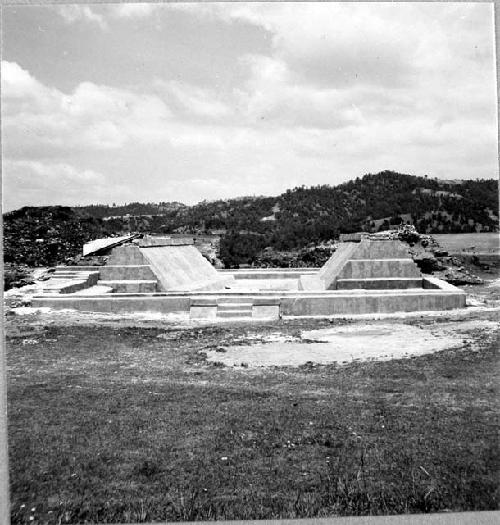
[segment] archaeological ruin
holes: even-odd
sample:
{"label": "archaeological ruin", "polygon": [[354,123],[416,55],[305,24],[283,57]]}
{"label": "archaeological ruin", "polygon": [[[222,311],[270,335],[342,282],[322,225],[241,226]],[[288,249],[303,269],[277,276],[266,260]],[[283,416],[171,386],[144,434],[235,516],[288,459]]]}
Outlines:
{"label": "archaeological ruin", "polygon": [[201,254],[188,239],[146,236],[142,238],[130,237],[95,241],[87,252],[106,254],[106,264],[99,266],[59,266],[46,283],[42,292],[33,298],[33,307],[69,308],[83,311],[106,312],[141,312],[184,313],[195,319],[275,319],[281,317],[346,315],[401,312],[446,310],[465,307],[465,292],[441,280],[422,274],[410,256],[406,243],[394,239],[358,238],[340,243],[338,248],[322,268],[217,270]]}

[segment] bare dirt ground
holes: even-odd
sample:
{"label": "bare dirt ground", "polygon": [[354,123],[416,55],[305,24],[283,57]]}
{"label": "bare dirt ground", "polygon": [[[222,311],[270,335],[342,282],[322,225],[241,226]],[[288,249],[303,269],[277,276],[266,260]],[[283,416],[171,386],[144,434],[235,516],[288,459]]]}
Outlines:
{"label": "bare dirt ground", "polygon": [[227,366],[299,366],[309,363],[326,364],[330,363],[345,364],[358,361],[400,359],[437,352],[465,344],[471,345],[475,342],[470,332],[477,330],[494,332],[500,328],[500,322],[479,319],[468,321],[412,326],[397,321],[391,324],[376,322],[367,323],[359,322],[352,325],[322,329],[302,331],[298,337],[288,337],[270,336],[263,338],[263,341],[253,345],[251,339],[241,339],[238,344],[208,352],[207,357],[209,361],[219,362]]}

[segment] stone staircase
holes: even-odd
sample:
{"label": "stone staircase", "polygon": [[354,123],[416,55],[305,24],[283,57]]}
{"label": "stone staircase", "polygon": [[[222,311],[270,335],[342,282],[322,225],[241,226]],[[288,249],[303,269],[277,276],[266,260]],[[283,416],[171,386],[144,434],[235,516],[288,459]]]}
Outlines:
{"label": "stone staircase", "polygon": [[410,256],[407,246],[397,240],[362,240],[358,242],[344,242],[340,244],[336,251],[315,276],[307,275],[301,276],[299,289],[311,291],[318,290],[371,290],[414,289],[423,287],[423,278],[419,269]]}
{"label": "stone staircase", "polygon": [[115,279],[113,280],[100,280],[99,284],[112,288],[114,293],[153,293],[157,291],[157,280],[141,280],[125,279],[123,280]]}
{"label": "stone staircase", "polygon": [[194,319],[210,319],[233,320],[256,319],[278,319],[280,316],[280,298],[251,297],[242,297],[225,295],[225,296],[204,297],[192,298],[190,308],[190,317]]}
{"label": "stone staircase", "polygon": [[348,260],[336,279],[336,289],[342,290],[359,289],[397,289],[422,288],[422,276],[418,267],[409,257],[403,258],[387,258],[359,259],[352,259]]}
{"label": "stone staircase", "polygon": [[249,302],[239,302],[235,303],[218,303],[217,307],[216,318],[239,318],[252,317],[252,313],[253,303]]}
{"label": "stone staircase", "polygon": [[[99,271],[100,277],[99,284],[111,287],[115,293],[152,293],[157,291],[157,279],[150,266],[146,264],[121,264],[111,265],[109,264],[101,267]],[[137,259],[132,262],[140,262]]]}
{"label": "stone staircase", "polygon": [[133,244],[134,245],[128,245],[120,246],[113,248],[107,262],[107,265],[112,266],[122,266],[143,265],[147,265],[148,263],[140,251],[137,245]]}
{"label": "stone staircase", "polygon": [[83,289],[89,288],[97,284],[99,277],[99,271],[89,270],[81,270],[76,267],[58,267],[52,275],[50,279],[46,281],[42,289],[43,294],[67,294],[76,292]]}
{"label": "stone staircase", "polygon": [[138,251],[128,250],[124,247],[120,247],[119,260],[112,262],[124,263],[101,266],[81,266],[58,267],[44,286],[43,293],[73,293],[96,285],[108,287],[115,293],[153,293],[157,291],[157,279],[149,265],[145,264],[144,259],[134,257]]}

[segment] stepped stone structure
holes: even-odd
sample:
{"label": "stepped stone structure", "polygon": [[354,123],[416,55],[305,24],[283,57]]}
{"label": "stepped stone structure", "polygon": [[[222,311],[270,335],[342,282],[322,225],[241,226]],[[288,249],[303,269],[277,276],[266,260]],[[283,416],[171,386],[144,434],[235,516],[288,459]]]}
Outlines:
{"label": "stepped stone structure", "polygon": [[[56,276],[63,275],[68,278],[73,278],[73,285],[82,279],[83,273],[96,269],[93,282],[89,282],[89,286],[97,284],[112,288],[115,293],[147,293],[177,291],[195,291],[223,289],[234,280],[233,276],[220,274],[201,254],[193,245],[193,242],[187,242],[183,239],[157,238],[146,237],[138,240],[134,243],[119,246],[113,245],[110,249],[107,265],[99,267],[85,267],[81,266],[62,268],[57,269]],[[60,293],[70,293],[76,287],[66,286]],[[95,274],[98,276],[98,282],[96,282]]]}
{"label": "stepped stone structure", "polygon": [[[422,288],[422,274],[411,258],[407,249],[402,242],[395,240],[383,240],[379,241],[363,240],[359,242],[346,242],[341,244],[339,248],[321,269],[317,277],[320,282],[320,288],[330,290],[357,289]],[[303,289],[307,289],[308,283],[307,278],[303,285]]]}
{"label": "stepped stone structure", "polygon": [[97,285],[99,277],[99,271],[87,270],[74,271],[71,269],[57,268],[51,278],[45,282],[43,289],[43,294],[50,294],[73,293]]}
{"label": "stepped stone structure", "polygon": [[315,290],[386,289],[423,288],[423,278],[421,272],[410,256],[406,246],[399,240],[375,240],[363,239],[359,241],[341,243],[333,255],[315,275],[308,274],[300,277],[299,290]]}
{"label": "stepped stone structure", "polygon": [[[187,313],[193,318],[234,319],[256,318],[261,319],[283,316],[321,316],[447,309],[465,307],[465,292],[430,276],[423,276],[410,256],[406,245],[398,240],[362,238],[340,243],[336,251],[321,269],[290,269],[216,270],[189,241],[165,237],[128,238],[127,244],[107,243],[110,248],[107,265],[97,267],[89,266],[59,267],[41,295],[33,298],[33,305],[96,311],[151,311]],[[98,293],[101,289],[112,293]]]}
{"label": "stepped stone structure", "polygon": [[[98,268],[99,276],[98,284],[110,287],[115,293],[150,293],[158,291],[158,280],[156,275],[136,245],[132,244],[112,248],[107,264]],[[80,267],[69,267],[77,269]]]}

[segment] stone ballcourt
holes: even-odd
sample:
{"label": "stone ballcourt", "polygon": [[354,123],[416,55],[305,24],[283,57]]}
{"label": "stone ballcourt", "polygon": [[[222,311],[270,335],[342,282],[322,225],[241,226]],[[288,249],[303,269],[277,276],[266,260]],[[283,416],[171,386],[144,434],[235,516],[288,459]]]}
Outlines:
{"label": "stone ballcourt", "polygon": [[109,247],[107,264],[103,266],[82,266],[58,267],[40,294],[33,298],[33,307],[70,308],[82,311],[188,313],[192,319],[274,319],[282,317],[300,317],[445,310],[465,307],[465,292],[437,278],[422,275],[410,256],[406,245],[397,240],[363,238],[352,242],[342,242],[323,268],[224,270],[216,270],[190,242],[164,237],[147,237],[130,240],[127,244]]}

